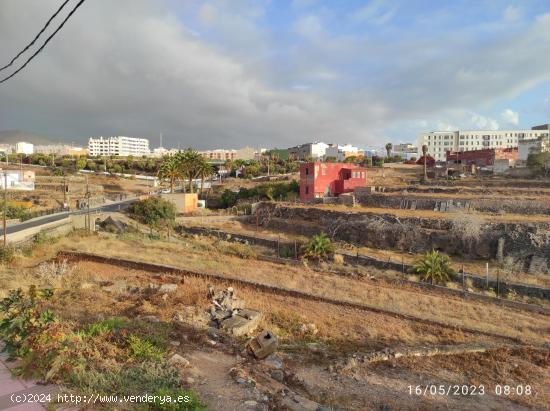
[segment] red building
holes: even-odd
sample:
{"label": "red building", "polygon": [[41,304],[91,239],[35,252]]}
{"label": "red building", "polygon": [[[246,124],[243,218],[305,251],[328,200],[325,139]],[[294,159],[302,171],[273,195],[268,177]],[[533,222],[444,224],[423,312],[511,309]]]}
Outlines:
{"label": "red building", "polygon": [[337,196],[342,193],[353,192],[355,187],[362,187],[366,185],[367,169],[352,164],[344,163],[332,163],[311,162],[301,164],[300,169],[300,196],[301,200],[309,200],[329,196]]}
{"label": "red building", "polygon": [[[428,155],[426,157],[426,167],[432,167],[435,165],[436,161],[432,156]],[[424,165],[424,156],[421,156],[416,162],[417,165]]]}
{"label": "red building", "polygon": [[448,166],[452,166],[453,164],[474,165],[481,167],[494,166],[496,160],[518,160],[518,148],[501,148],[499,149],[487,149],[457,152],[453,151],[447,151],[446,157]]}

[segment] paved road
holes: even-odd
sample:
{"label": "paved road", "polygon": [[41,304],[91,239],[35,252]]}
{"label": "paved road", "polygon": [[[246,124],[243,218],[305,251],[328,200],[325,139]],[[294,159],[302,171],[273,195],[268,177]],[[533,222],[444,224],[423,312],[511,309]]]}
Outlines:
{"label": "paved road", "polygon": [[[87,210],[73,210],[75,211],[62,212],[46,216],[40,217],[17,224],[6,227],[6,233],[9,234],[30,228],[36,227],[53,222],[61,220],[71,215],[82,215],[87,213]],[[138,199],[133,198],[89,209],[93,212],[99,211],[104,212],[111,212],[126,208]],[[3,228],[0,226],[0,237],[4,234]]]}

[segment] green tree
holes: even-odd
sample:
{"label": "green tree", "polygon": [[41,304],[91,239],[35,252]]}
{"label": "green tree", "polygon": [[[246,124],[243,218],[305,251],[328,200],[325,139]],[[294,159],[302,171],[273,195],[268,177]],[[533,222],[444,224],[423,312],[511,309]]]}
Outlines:
{"label": "green tree", "polygon": [[392,143],[387,143],[385,146],[385,148],[387,152],[387,157],[390,157],[391,155],[391,154],[393,147]]}
{"label": "green tree", "polygon": [[203,160],[199,162],[197,166],[198,168],[198,177],[201,179],[200,192],[202,194],[204,190],[204,183],[205,179],[209,178],[213,173],[213,170],[211,165],[203,159]]}
{"label": "green tree", "polygon": [[174,225],[176,213],[175,205],[171,202],[158,197],[151,197],[132,204],[129,208],[129,211],[132,216],[139,221],[149,226],[152,234],[153,229],[168,228]]}
{"label": "green tree", "polygon": [[186,150],[178,152],[174,157],[183,176],[185,176],[188,181],[189,192],[193,193],[193,180],[199,177],[200,170],[203,168],[206,161],[202,155],[196,151],[190,148],[186,149]]}
{"label": "green tree", "polygon": [[87,164],[87,160],[85,156],[81,156],[76,159],[76,169],[77,171],[85,168]]}
{"label": "green tree", "polygon": [[444,283],[448,281],[450,276],[454,274],[454,270],[450,267],[450,260],[447,255],[439,253],[439,251],[433,250],[420,257],[416,262],[414,266],[411,268],[411,272],[420,276],[423,281],[428,281],[431,283]]}
{"label": "green tree", "polygon": [[159,168],[158,177],[161,181],[167,179],[169,180],[170,186],[170,192],[173,193],[176,180],[182,177],[182,173],[178,162],[176,157],[172,157],[166,156],[163,160]]}
{"label": "green tree", "polygon": [[92,171],[96,171],[97,167],[96,162],[93,160],[88,160],[86,163],[86,167],[87,169]]}
{"label": "green tree", "polygon": [[321,233],[317,235],[314,235],[304,247],[305,256],[309,258],[314,258],[320,260],[334,254],[335,248],[330,239],[325,233]]}
{"label": "green tree", "polygon": [[543,152],[541,153],[529,153],[527,160],[527,165],[530,170],[537,174],[546,176],[550,176],[550,152]]}
{"label": "green tree", "polygon": [[228,189],[225,189],[221,196],[221,204],[222,208],[228,208],[232,207],[236,204],[239,197],[238,193],[232,191]]}

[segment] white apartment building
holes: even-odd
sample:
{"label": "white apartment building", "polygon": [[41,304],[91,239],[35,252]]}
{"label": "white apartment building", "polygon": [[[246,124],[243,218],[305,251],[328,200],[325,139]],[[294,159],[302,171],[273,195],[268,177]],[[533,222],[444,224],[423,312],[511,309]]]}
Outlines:
{"label": "white apartment building", "polygon": [[16,144],[16,153],[19,154],[23,154],[28,155],[33,154],[34,150],[34,145],[30,143],[24,142],[19,142],[17,143]]}
{"label": "white apartment building", "polygon": [[356,147],[349,144],[341,145],[337,145],[333,144],[326,148],[324,157],[325,159],[332,158],[336,159],[336,161],[341,162],[345,160],[345,158],[353,156],[359,156],[364,154],[364,152]]}
{"label": "white apartment building", "polygon": [[149,139],[119,136],[117,137],[110,137],[106,138],[102,137],[96,138],[90,138],[88,144],[88,155],[93,156],[141,156],[150,154],[149,145]]}
{"label": "white apartment building", "polygon": [[328,144],[321,142],[315,142],[311,143],[307,143],[300,145],[294,147],[288,148],[288,152],[289,156],[299,160],[309,159],[312,160],[319,159],[325,156],[326,150],[329,146]]}
{"label": "white apartment building", "polygon": [[540,129],[531,129],[529,130],[468,130],[446,131],[435,131],[421,134],[418,139],[418,152],[421,153],[423,144],[428,147],[428,154],[433,157],[436,161],[446,161],[446,151],[467,151],[496,148],[511,148],[518,147],[520,141],[535,139],[548,135],[548,130]]}

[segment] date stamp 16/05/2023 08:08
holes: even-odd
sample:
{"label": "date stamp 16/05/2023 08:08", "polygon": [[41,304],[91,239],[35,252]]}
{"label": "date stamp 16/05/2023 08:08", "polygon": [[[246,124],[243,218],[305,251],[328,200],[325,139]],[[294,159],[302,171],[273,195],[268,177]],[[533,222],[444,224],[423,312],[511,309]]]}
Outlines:
{"label": "date stamp 16/05/2023 08:08", "polygon": [[410,395],[421,396],[482,396],[488,394],[499,396],[530,396],[535,394],[531,386],[529,385],[498,384],[490,388],[483,385],[453,384],[426,384],[422,385],[408,385],[407,389]]}

